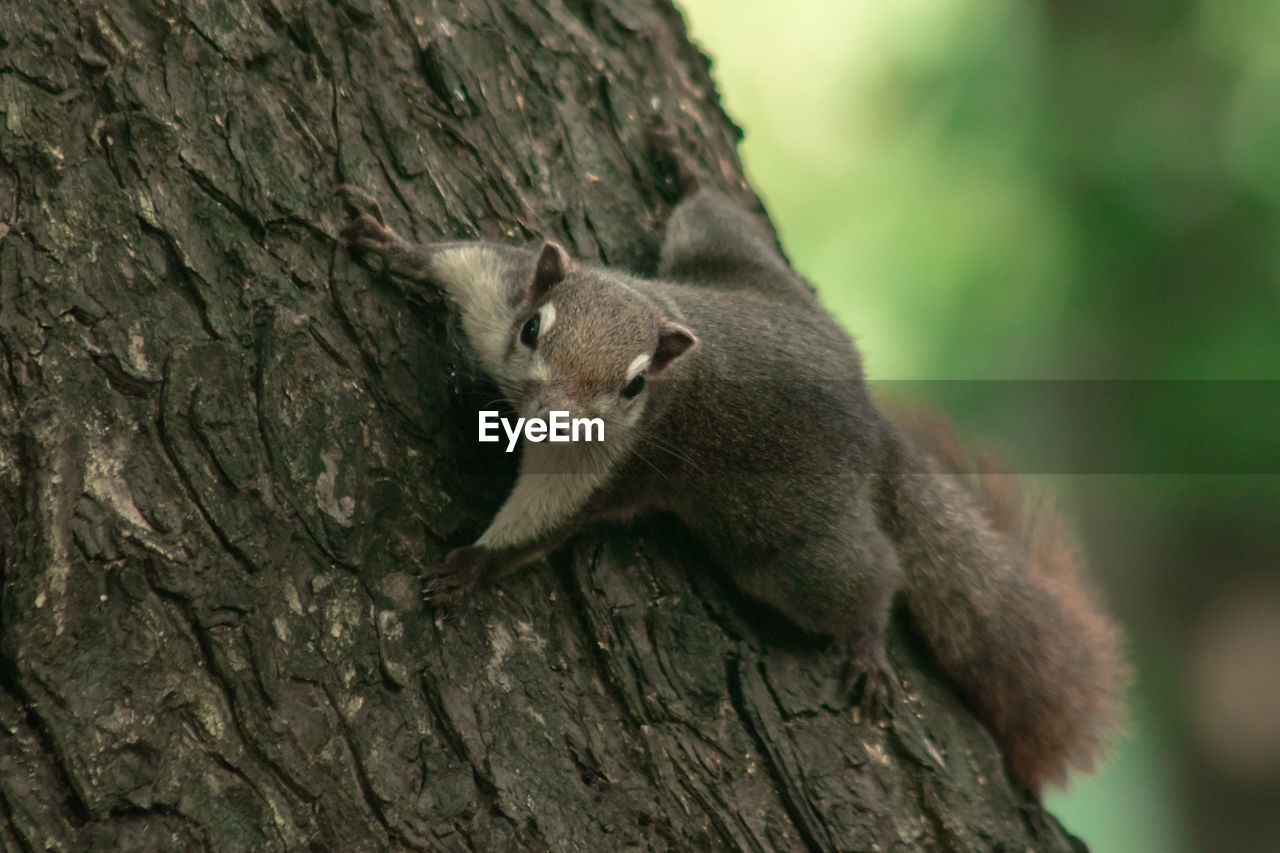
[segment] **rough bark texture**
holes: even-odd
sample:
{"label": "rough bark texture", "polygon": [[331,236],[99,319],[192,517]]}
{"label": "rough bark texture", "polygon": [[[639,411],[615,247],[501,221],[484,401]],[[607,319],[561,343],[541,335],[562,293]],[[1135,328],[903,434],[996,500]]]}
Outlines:
{"label": "rough bark texture", "polygon": [[689,535],[664,522],[585,535],[550,562],[479,593],[471,609],[443,620],[420,605],[416,569],[476,534],[510,485],[512,458],[474,443],[473,403],[492,393],[468,374],[437,300],[399,291],[352,262],[335,244],[334,182],[351,181],[383,198],[394,226],[420,237],[559,238],[579,256],[651,269],[666,204],[642,155],[641,126],[654,114],[697,146],[704,168],[725,186],[741,183],[734,126],[721,112],[704,57],[688,42],[679,14],[662,0],[466,0],[458,2],[23,2],[0,8],[0,570],[0,849],[781,849],[1061,849],[1074,845],[1052,819],[1010,788],[988,735],[935,678],[899,626],[891,651],[909,690],[885,727],[861,725],[837,692],[841,655],[784,627],[719,584]]}

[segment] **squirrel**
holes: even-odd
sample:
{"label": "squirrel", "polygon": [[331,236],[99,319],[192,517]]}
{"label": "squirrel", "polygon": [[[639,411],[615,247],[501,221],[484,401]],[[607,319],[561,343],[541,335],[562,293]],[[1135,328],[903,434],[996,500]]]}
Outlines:
{"label": "squirrel", "polygon": [[478,581],[502,576],[543,556],[592,522],[625,520],[650,511],[671,511],[702,540],[736,586],[809,632],[835,638],[848,653],[847,687],[872,719],[886,711],[896,686],[885,648],[890,608],[898,596],[942,669],[998,741],[1013,779],[1038,796],[1043,785],[1064,783],[1069,768],[1091,769],[1105,734],[1119,720],[1126,670],[1117,629],[1091,600],[1063,525],[1047,515],[1033,522],[1021,514],[1011,480],[982,470],[971,488],[949,435],[934,422],[900,429],[873,403],[853,341],[783,257],[766,222],[724,194],[700,185],[692,157],[659,132],[649,139],[655,164],[669,173],[680,198],[665,227],[656,279],[574,260],[562,245],[549,239],[536,250],[479,242],[409,243],[387,226],[377,201],[352,185],[336,190],[351,214],[340,237],[355,253],[381,258],[385,272],[436,286],[456,310],[471,353],[519,415],[533,417],[557,410],[604,420],[604,442],[562,444],[523,442],[518,478],[506,501],[474,544],[453,550],[424,576],[424,596],[438,606],[467,596]]}

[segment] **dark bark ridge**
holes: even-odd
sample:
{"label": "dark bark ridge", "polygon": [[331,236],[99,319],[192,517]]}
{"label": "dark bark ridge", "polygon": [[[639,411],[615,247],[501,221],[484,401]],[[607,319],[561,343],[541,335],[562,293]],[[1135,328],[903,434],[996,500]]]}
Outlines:
{"label": "dark bark ridge", "polygon": [[332,185],[341,179],[375,192],[402,233],[515,241],[554,236],[580,257],[651,269],[665,200],[643,155],[641,127],[654,115],[695,143],[708,176],[744,187],[734,148],[738,131],[720,110],[705,58],[689,43],[679,14],[664,3],[563,2],[130,3],[58,4],[33,0],[0,9],[0,847],[7,849],[459,849],[1067,849],[1073,844],[1052,819],[1010,789],[991,741],[898,631],[891,652],[908,685],[887,726],[862,725],[838,695],[839,653],[790,632],[716,582],[689,537],[661,522],[585,535],[551,561],[480,592],[470,610],[444,618],[421,607],[415,569],[477,533],[510,484],[511,459],[477,452],[467,405],[491,390],[471,379],[437,299],[389,287],[337,249]]}

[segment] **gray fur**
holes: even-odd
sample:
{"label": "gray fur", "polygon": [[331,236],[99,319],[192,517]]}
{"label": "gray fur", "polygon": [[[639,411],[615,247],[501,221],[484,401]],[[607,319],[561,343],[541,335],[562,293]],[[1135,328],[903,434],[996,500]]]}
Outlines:
{"label": "gray fur", "polygon": [[[802,629],[836,637],[848,650],[853,674],[864,676],[863,701],[871,713],[883,709],[897,688],[883,649],[891,602],[898,591],[945,670],[1000,739],[1014,775],[1031,789],[1061,778],[1070,764],[1087,766],[1098,747],[1098,732],[1117,716],[1122,666],[1113,628],[1074,591],[1064,596],[1037,574],[1032,558],[992,525],[979,498],[950,480],[882,415],[868,395],[858,354],[847,334],[789,268],[764,223],[721,194],[701,189],[679,204],[668,223],[657,281],[573,262],[553,243],[536,252],[477,243],[411,247],[367,212],[343,231],[349,244],[382,254],[392,271],[434,281],[457,306],[477,357],[524,415],[560,408],[606,421],[603,444],[527,445],[514,492],[475,545],[455,552],[429,576],[428,589],[439,602],[466,592],[481,574],[499,575],[535,558],[589,523],[656,510],[671,511],[704,540],[719,563],[745,592],[775,607]],[[553,300],[555,317],[532,351],[519,340],[524,324]],[[620,394],[640,365],[648,384],[632,401]]]}

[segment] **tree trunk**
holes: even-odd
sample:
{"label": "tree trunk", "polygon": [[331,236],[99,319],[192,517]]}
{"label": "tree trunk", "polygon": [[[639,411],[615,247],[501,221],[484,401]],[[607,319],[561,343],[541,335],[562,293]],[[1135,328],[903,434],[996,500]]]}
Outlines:
{"label": "tree trunk", "polygon": [[639,270],[653,269],[666,202],[642,150],[642,126],[655,119],[690,141],[716,183],[742,186],[733,127],[677,12],[663,0],[398,2],[78,3],[25,0],[0,10],[0,619],[0,847],[7,849],[454,849],[1069,849],[1076,843],[1007,781],[991,739],[935,677],[900,625],[890,651],[909,689],[885,726],[861,723],[838,693],[841,654],[778,623],[720,583],[690,534],[665,521],[584,535],[550,561],[480,591],[469,609],[442,617],[421,605],[417,569],[477,534],[511,485],[513,457],[475,442],[474,404],[493,392],[462,361],[440,303],[428,293],[404,293],[354,263],[335,241],[334,183],[353,182],[381,198],[393,225],[420,238],[561,239],[576,255]]}

